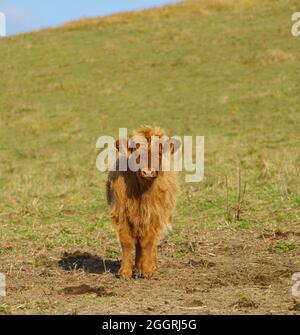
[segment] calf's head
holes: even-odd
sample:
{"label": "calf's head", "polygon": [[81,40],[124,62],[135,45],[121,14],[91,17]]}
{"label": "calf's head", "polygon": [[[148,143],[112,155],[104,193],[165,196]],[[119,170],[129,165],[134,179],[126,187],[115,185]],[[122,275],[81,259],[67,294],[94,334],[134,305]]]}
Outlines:
{"label": "calf's head", "polygon": [[131,132],[128,139],[116,141],[116,148],[123,154],[127,155],[128,163],[128,168],[132,171],[136,172],[140,179],[148,181],[152,181],[160,175],[164,169],[164,160],[168,160],[172,154],[174,154],[181,146],[181,142],[177,139],[169,139],[165,134],[163,130],[157,127],[153,128],[147,126]]}

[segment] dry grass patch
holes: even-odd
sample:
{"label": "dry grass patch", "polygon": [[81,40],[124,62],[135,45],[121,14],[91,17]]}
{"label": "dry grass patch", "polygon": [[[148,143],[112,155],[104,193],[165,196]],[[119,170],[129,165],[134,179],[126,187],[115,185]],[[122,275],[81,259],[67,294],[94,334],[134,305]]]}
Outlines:
{"label": "dry grass patch", "polygon": [[293,53],[281,50],[282,49],[270,49],[264,52],[258,52],[254,54],[248,59],[247,59],[245,63],[248,64],[258,66],[264,66],[283,63],[292,62],[296,61],[296,57]]}

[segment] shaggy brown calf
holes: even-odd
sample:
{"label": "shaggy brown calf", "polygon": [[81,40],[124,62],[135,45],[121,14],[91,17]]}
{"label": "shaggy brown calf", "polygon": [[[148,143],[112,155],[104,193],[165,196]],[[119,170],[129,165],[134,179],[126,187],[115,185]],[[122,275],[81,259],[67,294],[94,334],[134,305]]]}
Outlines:
{"label": "shaggy brown calf", "polygon": [[[168,230],[172,222],[172,214],[174,209],[178,191],[177,180],[175,172],[171,171],[161,171],[161,167],[162,151],[160,146],[159,155],[159,168],[155,170],[151,167],[151,140],[152,136],[163,137],[165,133],[160,128],[142,127],[137,131],[133,131],[128,137],[132,139],[133,136],[142,136],[147,139],[148,147],[144,148],[148,151],[148,166],[141,166],[137,172],[129,171],[113,171],[109,173],[107,184],[107,199],[111,209],[112,222],[118,233],[122,249],[122,261],[119,273],[121,278],[130,278],[133,274],[133,252],[135,248],[135,268],[139,275],[143,277],[151,277],[157,269],[157,245]],[[176,144],[169,142],[167,147],[173,154]],[[127,155],[129,155],[136,149],[129,149],[127,141],[126,142]],[[116,148],[120,150],[120,143],[116,140]]]}

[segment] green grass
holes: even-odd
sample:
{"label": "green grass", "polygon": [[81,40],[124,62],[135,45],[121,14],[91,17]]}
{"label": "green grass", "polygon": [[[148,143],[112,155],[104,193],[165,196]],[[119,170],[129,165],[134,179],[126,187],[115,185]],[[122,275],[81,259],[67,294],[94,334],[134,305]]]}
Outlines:
{"label": "green grass", "polygon": [[277,242],[271,245],[270,247],[270,251],[272,251],[282,253],[288,252],[293,250],[297,248],[299,246],[296,243],[288,241],[280,241],[282,242]]}
{"label": "green grass", "polygon": [[0,307],[0,315],[10,315],[11,313],[11,311],[9,307],[5,305],[1,304]]}
{"label": "green grass", "polygon": [[[0,40],[0,111],[1,115],[0,170],[0,216],[0,253],[13,252],[5,248],[10,243],[17,245],[19,251],[37,248],[42,245],[46,248],[104,245],[109,256],[119,248],[110,224],[105,201],[105,175],[95,169],[96,139],[102,135],[117,135],[119,127],[135,128],[142,124],[155,124],[165,128],[170,135],[205,135],[205,180],[199,184],[186,184],[181,173],[182,191],[175,217],[176,227],[194,225],[213,229],[231,226],[240,229],[263,227],[299,227],[299,169],[300,163],[299,140],[300,105],[299,82],[300,40],[290,34],[292,12],[300,9],[295,0],[272,1],[248,1],[244,6],[224,5],[212,6],[195,2],[186,7],[172,6],[168,9],[140,13],[103,24],[91,24],[87,21],[81,25]],[[243,183],[247,183],[240,223],[234,220],[240,169]],[[227,201],[230,211],[228,218]]]}

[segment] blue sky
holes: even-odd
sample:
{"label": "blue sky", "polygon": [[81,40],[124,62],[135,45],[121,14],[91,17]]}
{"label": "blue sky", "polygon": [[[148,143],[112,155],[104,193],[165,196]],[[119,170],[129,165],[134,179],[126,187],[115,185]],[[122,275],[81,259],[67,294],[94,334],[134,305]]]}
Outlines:
{"label": "blue sky", "polygon": [[151,7],[160,6],[165,4],[178,2],[178,0],[0,0],[0,11],[6,15],[6,23],[7,35],[11,35],[57,25],[76,19],[93,16],[103,16],[118,12],[134,10]]}

